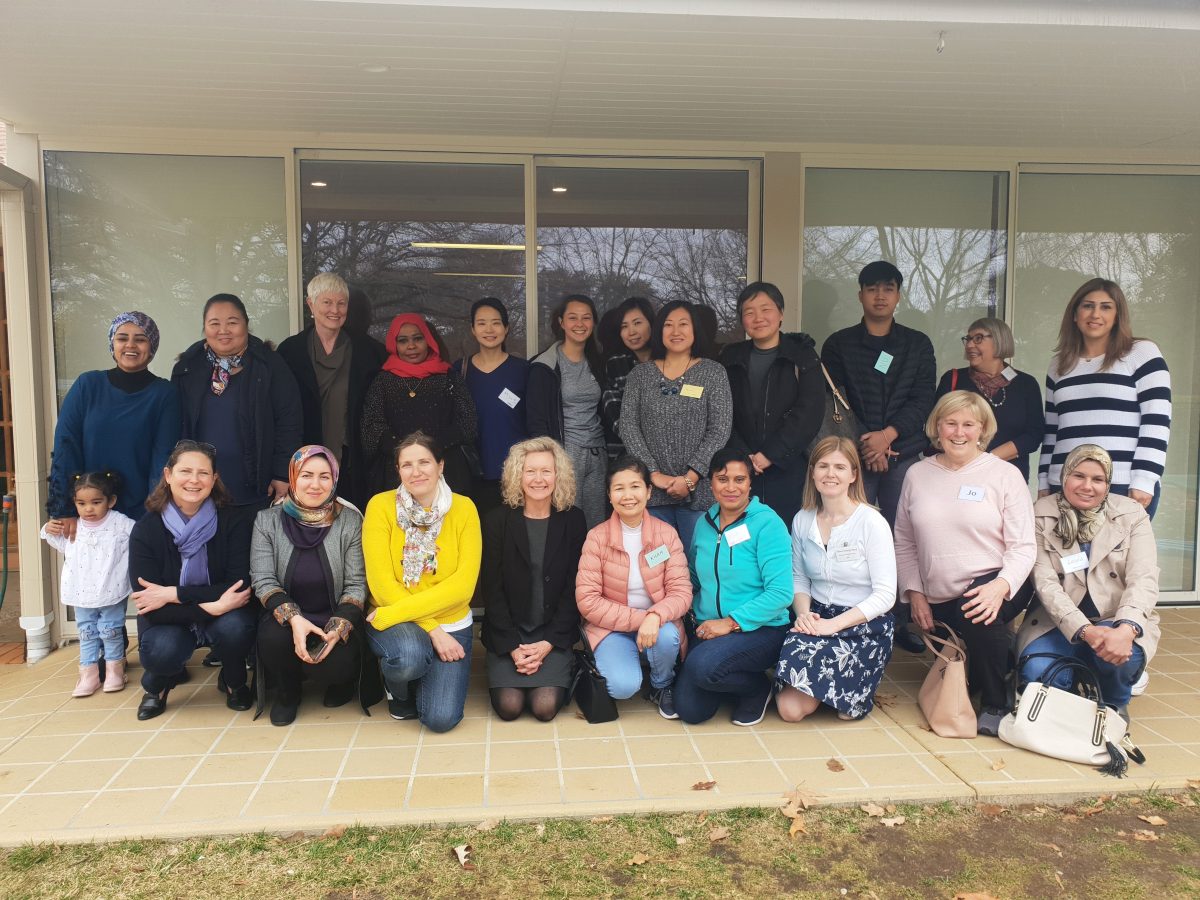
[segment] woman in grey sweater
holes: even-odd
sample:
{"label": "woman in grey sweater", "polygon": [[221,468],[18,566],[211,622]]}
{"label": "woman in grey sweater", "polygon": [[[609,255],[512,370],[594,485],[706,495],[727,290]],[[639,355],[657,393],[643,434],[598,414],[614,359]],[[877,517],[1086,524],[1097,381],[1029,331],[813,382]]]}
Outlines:
{"label": "woman in grey sweater", "polygon": [[361,540],[362,516],[356,508],[336,498],[338,464],[330,449],[310,444],[293,453],[289,466],[289,488],[286,500],[257,514],[251,545],[251,578],[255,593],[269,614],[260,620],[258,632],[258,657],[269,685],[277,689],[270,715],[272,725],[285,726],[295,720],[301,697],[301,683],[305,679],[325,686],[324,706],[342,706],[353,697],[359,678],[366,583]]}
{"label": "woman in grey sweater", "polygon": [[731,432],[732,402],[729,381],[724,367],[707,356],[706,340],[692,304],[676,300],[664,306],[656,317],[652,338],[652,359],[634,367],[627,379],[620,417],[620,433],[630,454],[648,466],[653,489],[647,509],[654,516],[674,526],[689,556],[694,526],[714,501],[707,477],[712,456],[726,444]]}

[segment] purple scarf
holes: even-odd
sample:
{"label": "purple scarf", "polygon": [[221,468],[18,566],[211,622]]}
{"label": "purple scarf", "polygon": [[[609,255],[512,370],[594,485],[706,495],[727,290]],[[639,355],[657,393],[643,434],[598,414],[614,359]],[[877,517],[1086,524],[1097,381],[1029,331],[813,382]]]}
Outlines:
{"label": "purple scarf", "polygon": [[190,519],[186,519],[174,502],[168,502],[161,513],[162,521],[173,538],[182,560],[179,586],[211,584],[208,566],[207,544],[215,534],[218,524],[217,509],[210,497]]}

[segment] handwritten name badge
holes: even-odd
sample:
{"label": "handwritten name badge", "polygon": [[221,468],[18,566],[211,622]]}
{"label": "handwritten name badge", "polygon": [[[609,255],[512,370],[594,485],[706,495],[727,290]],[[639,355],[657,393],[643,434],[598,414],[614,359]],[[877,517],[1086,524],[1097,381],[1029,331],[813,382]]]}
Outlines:
{"label": "handwritten name badge", "polygon": [[1062,556],[1061,559],[1062,568],[1065,573],[1072,573],[1087,569],[1089,564],[1088,555],[1081,551],[1073,554]]}
{"label": "handwritten name badge", "polygon": [[498,396],[499,399],[511,408],[515,408],[520,403],[521,398],[509,389],[505,388]]}
{"label": "handwritten name badge", "polygon": [[1006,366],[1001,373],[1005,379],[1011,383],[1016,379],[1018,373],[1012,366]]}
{"label": "handwritten name badge", "polygon": [[645,560],[649,568],[653,568],[666,562],[669,558],[669,551],[665,544],[652,550],[645,554]]}
{"label": "handwritten name badge", "polygon": [[883,374],[888,372],[894,359],[893,355],[885,351],[881,351],[874,366],[876,370]]}
{"label": "handwritten name badge", "polygon": [[701,398],[703,394],[703,387],[699,385],[687,384],[681,385],[680,394],[683,397],[697,399]]}
{"label": "handwritten name badge", "polygon": [[743,523],[732,528],[723,533],[729,547],[735,546],[750,539],[750,533],[747,524]]}
{"label": "handwritten name badge", "polygon": [[848,545],[843,546],[835,551],[835,558],[838,562],[847,563],[855,563],[860,561],[862,557],[857,547]]}
{"label": "handwritten name badge", "polygon": [[986,493],[985,487],[980,486],[962,485],[957,499],[974,502],[981,502],[985,499]]}

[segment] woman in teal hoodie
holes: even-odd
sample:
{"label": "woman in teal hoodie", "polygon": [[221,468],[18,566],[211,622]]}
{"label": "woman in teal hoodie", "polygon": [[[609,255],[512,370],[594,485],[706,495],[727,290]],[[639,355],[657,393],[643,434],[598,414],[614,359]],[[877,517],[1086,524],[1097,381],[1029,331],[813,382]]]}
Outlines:
{"label": "woman in teal hoodie", "polygon": [[752,463],[743,453],[726,447],[714,456],[710,468],[710,483],[717,502],[697,524],[689,557],[694,597],[695,640],[675,681],[676,710],[683,721],[694,724],[711,719],[725,699],[735,700],[732,720],[735,725],[750,726],[761,722],[772,695],[772,686],[764,671],[774,667],[789,626],[789,610],[792,599],[791,545],[788,529],[775,512],[750,495]]}

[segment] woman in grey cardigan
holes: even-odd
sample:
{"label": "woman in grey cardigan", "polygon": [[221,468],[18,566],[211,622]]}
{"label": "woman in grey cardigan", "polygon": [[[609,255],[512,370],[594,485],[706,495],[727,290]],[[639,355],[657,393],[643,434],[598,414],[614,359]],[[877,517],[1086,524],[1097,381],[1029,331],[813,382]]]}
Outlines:
{"label": "woman in grey cardigan", "polygon": [[705,336],[692,305],[682,300],[666,304],[657,314],[651,340],[651,361],[636,365],[627,377],[620,419],[620,433],[630,455],[642,461],[651,473],[652,491],[647,511],[674,527],[690,557],[694,526],[714,500],[707,476],[712,455],[725,446],[731,433],[732,397],[726,369],[708,356]]}
{"label": "woman in grey cardigan", "polygon": [[257,514],[251,546],[251,575],[254,591],[269,614],[259,621],[257,654],[268,684],[276,688],[276,699],[269,716],[273,725],[284,726],[294,721],[301,698],[301,683],[305,680],[325,686],[324,706],[341,707],[353,697],[359,676],[366,590],[365,569],[361,543],[362,516],[356,508],[336,498],[338,464],[330,449],[310,444],[295,451],[289,465],[289,488],[286,500]]}

